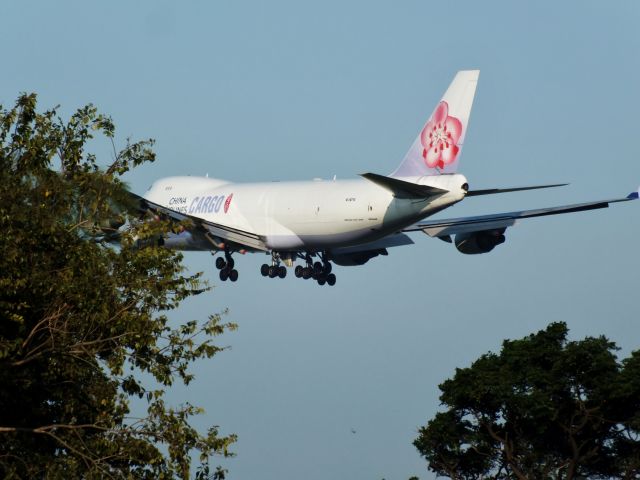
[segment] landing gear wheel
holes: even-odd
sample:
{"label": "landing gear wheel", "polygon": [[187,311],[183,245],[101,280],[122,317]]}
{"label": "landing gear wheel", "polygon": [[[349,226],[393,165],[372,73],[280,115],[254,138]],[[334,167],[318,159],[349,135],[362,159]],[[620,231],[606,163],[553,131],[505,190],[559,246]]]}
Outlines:
{"label": "landing gear wheel", "polygon": [[323,273],[326,275],[330,274],[332,270],[332,266],[330,262],[326,262],[323,266]]}
{"label": "landing gear wheel", "polygon": [[325,275],[322,274],[318,276],[317,281],[319,285],[323,285],[326,283],[327,279]]}
{"label": "landing gear wheel", "polygon": [[261,267],[260,271],[262,276],[266,278],[269,274],[269,265],[267,264],[263,264]]}
{"label": "landing gear wheel", "polygon": [[312,269],[309,267],[304,267],[302,273],[302,278],[306,280],[307,279],[311,278],[312,273],[311,272]]}
{"label": "landing gear wheel", "polygon": [[323,267],[322,263],[318,262],[315,262],[313,266],[313,271],[316,276],[322,273],[323,269]]}
{"label": "landing gear wheel", "polygon": [[220,270],[220,275],[219,273],[220,279],[220,280],[224,282],[225,281],[229,278],[229,270],[226,268],[224,268]]}
{"label": "landing gear wheel", "polygon": [[216,260],[215,264],[217,269],[222,270],[226,265],[224,258],[220,257],[219,256]]}
{"label": "landing gear wheel", "polygon": [[229,273],[228,277],[231,282],[236,282],[238,278],[238,271],[234,269],[232,269]]}
{"label": "landing gear wheel", "polygon": [[297,265],[294,271],[294,273],[297,278],[301,278],[303,274],[303,268],[301,265]]}
{"label": "landing gear wheel", "polygon": [[283,279],[286,277],[287,273],[286,267],[285,266],[276,267],[278,268],[278,273],[277,273],[280,278]]}
{"label": "landing gear wheel", "polygon": [[232,257],[230,255],[227,259],[227,266],[230,270],[234,268],[235,263]]}
{"label": "landing gear wheel", "polygon": [[336,281],[336,275],[332,273],[330,273],[327,277],[326,282],[327,280],[327,284],[331,286],[335,285]]}
{"label": "landing gear wheel", "polygon": [[269,270],[268,274],[269,278],[275,278],[277,275],[277,267],[273,266],[271,266],[270,268],[269,266]]}

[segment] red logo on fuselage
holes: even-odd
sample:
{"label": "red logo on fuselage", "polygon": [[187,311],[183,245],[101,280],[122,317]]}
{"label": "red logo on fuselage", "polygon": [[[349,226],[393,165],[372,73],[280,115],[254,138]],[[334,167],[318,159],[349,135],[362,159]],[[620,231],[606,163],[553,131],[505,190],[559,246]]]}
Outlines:
{"label": "red logo on fuselage", "polygon": [[226,199],[224,205],[224,211],[225,215],[227,213],[230,206],[231,201],[233,196],[233,194],[230,194]]}

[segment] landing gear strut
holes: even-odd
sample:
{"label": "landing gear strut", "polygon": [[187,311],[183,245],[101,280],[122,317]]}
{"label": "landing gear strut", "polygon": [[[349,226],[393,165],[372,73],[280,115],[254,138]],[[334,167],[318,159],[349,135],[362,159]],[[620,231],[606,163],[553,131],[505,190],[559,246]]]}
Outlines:
{"label": "landing gear strut", "polygon": [[274,278],[278,277],[282,279],[286,278],[287,272],[286,266],[281,265],[281,259],[279,253],[275,252],[271,252],[272,258],[271,265],[265,263],[261,267],[260,271],[262,276],[265,277]]}
{"label": "landing gear strut", "polygon": [[215,263],[216,267],[220,270],[219,276],[221,281],[225,281],[228,279],[233,282],[236,282],[239,276],[238,271],[234,269],[235,263],[231,255],[231,252],[227,249],[225,249],[224,254],[225,258],[219,257],[217,258]]}

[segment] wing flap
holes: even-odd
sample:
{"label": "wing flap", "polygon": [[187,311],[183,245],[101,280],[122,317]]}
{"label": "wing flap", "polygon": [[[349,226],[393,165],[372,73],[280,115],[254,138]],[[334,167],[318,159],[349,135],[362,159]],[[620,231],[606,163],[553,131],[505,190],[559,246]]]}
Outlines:
{"label": "wing flap", "polygon": [[264,251],[268,251],[268,249],[260,236],[247,232],[234,229],[200,219],[194,219],[197,221],[201,222],[201,226],[211,234],[224,240],[254,249]]}
{"label": "wing flap", "polygon": [[388,248],[413,244],[415,242],[408,236],[401,233],[397,233],[388,236],[376,241],[348,247],[340,247],[331,249],[332,253],[340,255],[356,253],[379,250]]}
{"label": "wing flap", "polygon": [[608,200],[589,202],[579,204],[511,212],[497,214],[428,221],[420,222],[404,229],[403,232],[422,231],[432,237],[443,237],[456,234],[505,228],[515,225],[518,220],[522,219],[592,210],[604,208],[608,208],[610,204],[638,199],[637,191],[627,197]]}
{"label": "wing flap", "polygon": [[[517,220],[513,218],[507,218],[503,219],[491,219],[484,221],[471,222],[458,224],[453,222],[448,224],[427,225],[415,230],[420,230],[431,237],[448,237],[452,235],[463,233],[471,233],[477,231],[494,230],[506,228],[510,227],[516,224]],[[403,230],[407,232],[412,230]]]}

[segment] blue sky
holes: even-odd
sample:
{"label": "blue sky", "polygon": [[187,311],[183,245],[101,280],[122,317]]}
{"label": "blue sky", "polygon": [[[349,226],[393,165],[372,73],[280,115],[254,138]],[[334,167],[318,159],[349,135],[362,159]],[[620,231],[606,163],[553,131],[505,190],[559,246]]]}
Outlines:
{"label": "blue sky", "polygon": [[[39,1],[2,2],[0,9],[3,72],[0,76],[0,103],[7,106],[23,91],[37,91],[42,109],[60,104],[65,115],[90,101],[115,119],[120,146],[127,138],[156,138],[158,161],[129,174],[131,189],[142,193],[154,179],[175,174],[208,175],[236,181],[349,178],[366,171],[387,174],[395,168],[458,69],[480,68],[481,74],[460,168],[474,189],[571,181],[562,189],[468,199],[444,213],[448,217],[557,205],[626,195],[640,184],[640,149],[638,145],[640,4],[634,1],[438,2],[298,2]],[[360,268],[337,268],[338,283],[333,289],[295,279],[265,280],[258,273],[261,256],[239,257],[239,283],[220,283],[209,254],[186,254],[187,266],[211,279],[215,290],[184,305],[175,318],[192,319],[227,308],[240,329],[220,339],[233,349],[197,367],[197,382],[170,394],[175,403],[187,401],[206,407],[199,425],[220,425],[223,432],[239,434],[235,458],[224,462],[232,478],[385,479],[432,478],[411,443],[417,431],[439,408],[437,385],[483,353],[498,349],[502,339],[521,337],[560,319],[568,322],[573,338],[606,334],[627,352],[640,346],[637,285],[640,204],[624,204],[596,212],[529,220],[507,231],[507,242],[488,255],[466,257],[445,243],[414,234],[416,245],[396,249]],[[110,150],[98,141],[93,149],[108,162]]]}

